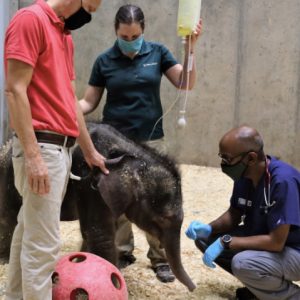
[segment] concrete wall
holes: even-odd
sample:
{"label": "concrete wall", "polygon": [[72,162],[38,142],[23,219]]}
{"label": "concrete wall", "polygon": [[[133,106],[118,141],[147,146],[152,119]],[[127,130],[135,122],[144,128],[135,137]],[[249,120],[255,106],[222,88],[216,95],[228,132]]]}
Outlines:
{"label": "concrete wall", "polygon": [[[196,60],[198,72],[197,84],[194,90],[189,92],[186,117],[187,125],[184,129],[178,129],[176,125],[181,103],[184,95],[181,95],[180,100],[164,119],[166,138],[172,152],[181,162],[215,166],[219,163],[217,155],[219,138],[228,130],[234,126],[245,123],[257,128],[264,137],[267,152],[281,157],[285,160],[300,167],[300,108],[298,99],[300,84],[300,29],[299,24],[300,0],[202,0],[202,16],[205,30],[196,50]],[[102,4],[91,23],[74,33],[76,48],[77,90],[78,98],[82,97],[88,80],[93,62],[99,53],[111,46],[115,39],[113,27],[114,16],[119,6],[129,2],[120,0],[102,0]],[[180,61],[182,56],[182,45],[176,35],[176,25],[178,0],[134,0],[130,3],[140,5],[146,16],[146,28],[145,35],[147,39],[163,42]],[[177,91],[164,79],[161,92],[164,109],[167,110],[177,97]],[[99,118],[102,107],[91,116]],[[19,1],[26,5],[31,1]]]}

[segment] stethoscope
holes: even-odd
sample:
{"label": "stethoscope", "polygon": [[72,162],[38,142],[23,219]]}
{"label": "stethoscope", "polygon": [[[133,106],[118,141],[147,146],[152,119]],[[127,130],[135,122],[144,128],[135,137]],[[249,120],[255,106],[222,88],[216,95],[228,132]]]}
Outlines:
{"label": "stethoscope", "polygon": [[271,185],[271,175],[268,169],[269,165],[269,163],[267,158],[266,156],[265,165],[265,173],[264,190],[264,199],[265,205],[260,207],[263,209],[264,209],[264,213],[267,214],[270,208],[276,204],[276,200],[271,203],[271,191],[270,193]]}

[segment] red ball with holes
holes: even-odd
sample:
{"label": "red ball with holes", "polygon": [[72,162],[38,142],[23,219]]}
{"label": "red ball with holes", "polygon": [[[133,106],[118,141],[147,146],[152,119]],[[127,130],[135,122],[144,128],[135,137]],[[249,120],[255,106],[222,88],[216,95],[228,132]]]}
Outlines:
{"label": "red ball with holes", "polygon": [[55,271],[52,277],[53,283],[53,300],[128,300],[128,295],[125,280],[120,272],[114,265],[102,258],[91,253],[79,252],[74,252],[62,257],[58,262],[56,266]]}

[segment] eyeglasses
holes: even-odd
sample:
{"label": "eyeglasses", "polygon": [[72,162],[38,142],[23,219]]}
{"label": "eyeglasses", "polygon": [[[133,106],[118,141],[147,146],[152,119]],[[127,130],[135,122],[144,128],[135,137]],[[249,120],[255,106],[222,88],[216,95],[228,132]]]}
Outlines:
{"label": "eyeglasses", "polygon": [[251,150],[250,151],[244,152],[243,152],[233,157],[228,157],[228,155],[220,153],[218,153],[218,156],[222,159],[222,163],[229,165],[231,164],[233,160],[239,157],[241,157],[240,162],[248,153],[253,152],[255,151]]}

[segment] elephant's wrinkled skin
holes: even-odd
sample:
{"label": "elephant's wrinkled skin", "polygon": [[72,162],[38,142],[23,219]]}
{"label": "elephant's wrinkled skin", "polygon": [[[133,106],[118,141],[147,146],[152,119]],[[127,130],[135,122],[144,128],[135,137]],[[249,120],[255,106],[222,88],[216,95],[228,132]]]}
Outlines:
{"label": "elephant's wrinkled skin", "polygon": [[13,168],[11,158],[12,154],[11,139],[8,143],[0,148],[0,261],[5,261],[8,259],[12,234],[17,222],[17,215],[22,201],[14,185],[14,181]]}
{"label": "elephant's wrinkled skin", "polygon": [[[165,249],[168,260],[174,275],[192,291],[195,287],[183,268],[180,255],[180,232],[183,219],[181,185],[179,173],[174,163],[168,157],[159,155],[153,150],[136,144],[125,137],[108,125],[91,123],[89,129],[92,139],[98,151],[107,158],[107,166],[110,171],[110,175],[104,175],[98,169],[91,172],[85,161],[79,146],[74,150],[73,157],[72,173],[83,178],[79,181],[70,179],[62,207],[61,220],[70,220],[79,217],[83,243],[82,250],[89,251],[117,264],[117,255],[114,241],[115,235],[115,221],[121,214],[125,214],[129,220],[145,231],[157,237]],[[11,197],[16,195],[6,194]]]}

